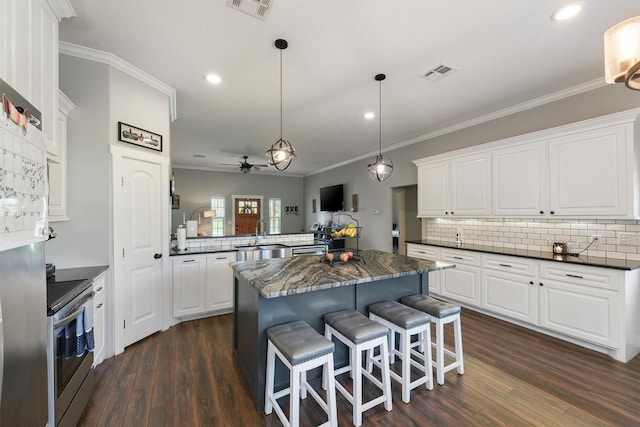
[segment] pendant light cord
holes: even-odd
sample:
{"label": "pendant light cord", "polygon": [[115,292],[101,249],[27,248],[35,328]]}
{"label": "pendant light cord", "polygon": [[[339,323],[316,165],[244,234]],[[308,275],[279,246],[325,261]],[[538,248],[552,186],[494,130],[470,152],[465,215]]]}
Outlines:
{"label": "pendant light cord", "polygon": [[281,136],[280,138],[282,141],[283,137],[283,80],[282,49],[280,49],[280,117],[280,124]]}
{"label": "pendant light cord", "polygon": [[379,83],[379,153],[381,157],[381,134],[382,124],[381,105],[381,92],[382,80],[380,80]]}

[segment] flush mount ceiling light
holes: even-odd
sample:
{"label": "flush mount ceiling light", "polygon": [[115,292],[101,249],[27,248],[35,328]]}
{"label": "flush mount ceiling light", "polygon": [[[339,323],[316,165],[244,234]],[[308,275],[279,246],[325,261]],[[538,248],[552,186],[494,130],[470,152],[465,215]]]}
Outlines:
{"label": "flush mount ceiling light", "polygon": [[551,20],[556,21],[562,21],[570,19],[574,17],[582,11],[583,5],[582,1],[577,1],[579,2],[574,2],[561,7],[554,12],[551,16]]}
{"label": "flush mount ceiling light", "polygon": [[381,90],[382,82],[387,77],[383,74],[379,74],[375,76],[375,80],[379,82],[379,153],[368,166],[368,169],[370,177],[375,180],[381,182],[388,178],[391,174],[393,170],[393,164],[391,159],[386,159],[382,156],[381,147],[381,131],[382,127],[381,120]]}
{"label": "flush mount ceiling light", "polygon": [[640,90],[640,16],[638,16],[619,23],[607,30],[604,35],[604,41],[605,81],[608,83],[617,83],[624,82],[627,87],[633,90]]}
{"label": "flush mount ceiling light", "polygon": [[375,117],[375,113],[371,112],[367,112],[364,114],[364,118],[368,120],[370,120],[374,118]]}
{"label": "flush mount ceiling light", "polygon": [[288,141],[283,138],[283,124],[282,79],[282,51],[288,47],[287,41],[282,39],[278,39],[275,41],[275,45],[280,51],[280,139],[273,143],[270,149],[266,153],[269,164],[275,167],[278,171],[283,171],[287,169],[293,160],[295,160],[297,156],[293,145]]}

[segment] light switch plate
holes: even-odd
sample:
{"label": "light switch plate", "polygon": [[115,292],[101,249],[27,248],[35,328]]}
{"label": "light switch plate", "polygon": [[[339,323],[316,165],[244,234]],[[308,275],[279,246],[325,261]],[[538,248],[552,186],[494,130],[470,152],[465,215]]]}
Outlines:
{"label": "light switch plate", "polygon": [[640,233],[630,232],[619,232],[618,235],[618,244],[622,245],[633,246],[640,246]]}

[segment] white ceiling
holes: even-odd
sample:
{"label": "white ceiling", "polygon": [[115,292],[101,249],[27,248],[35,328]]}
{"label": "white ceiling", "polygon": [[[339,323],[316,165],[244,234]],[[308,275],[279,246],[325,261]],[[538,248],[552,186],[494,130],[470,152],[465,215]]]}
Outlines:
{"label": "white ceiling", "polygon": [[[225,0],[120,0],[100,1],[70,0],[78,17],[63,20],[60,27],[60,40],[112,53],[177,89],[177,119],[171,125],[171,158],[174,165],[233,170],[219,163],[235,163],[246,153],[251,163],[266,163],[264,153],[280,135],[280,51],[273,46],[276,39],[285,38],[290,46],[283,53],[283,137],[294,144],[299,157],[285,173],[303,176],[363,156],[373,156],[378,148],[378,119],[364,120],[365,111],[378,112],[378,83],[373,79],[378,72],[388,75],[382,86],[382,149],[413,141],[444,128],[577,86],[603,81],[603,33],[615,23],[640,14],[640,0],[585,0],[584,12],[571,21],[555,22],[549,19],[554,10],[569,1],[555,0],[275,0],[265,22],[227,6]],[[437,84],[419,77],[442,63],[460,69]],[[204,80],[206,73],[218,73],[223,81],[215,87]]]}

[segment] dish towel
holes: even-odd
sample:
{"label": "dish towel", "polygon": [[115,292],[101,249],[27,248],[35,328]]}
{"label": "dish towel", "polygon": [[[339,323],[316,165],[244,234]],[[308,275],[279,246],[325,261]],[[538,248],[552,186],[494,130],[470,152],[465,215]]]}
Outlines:
{"label": "dish towel", "polygon": [[93,323],[93,299],[92,299],[84,303],[84,323],[85,343],[86,349],[91,352],[94,350],[95,346],[94,334]]}
{"label": "dish towel", "polygon": [[80,357],[84,355],[85,349],[85,342],[84,321],[85,313],[81,312],[76,319],[76,334],[75,353],[76,357]]}

